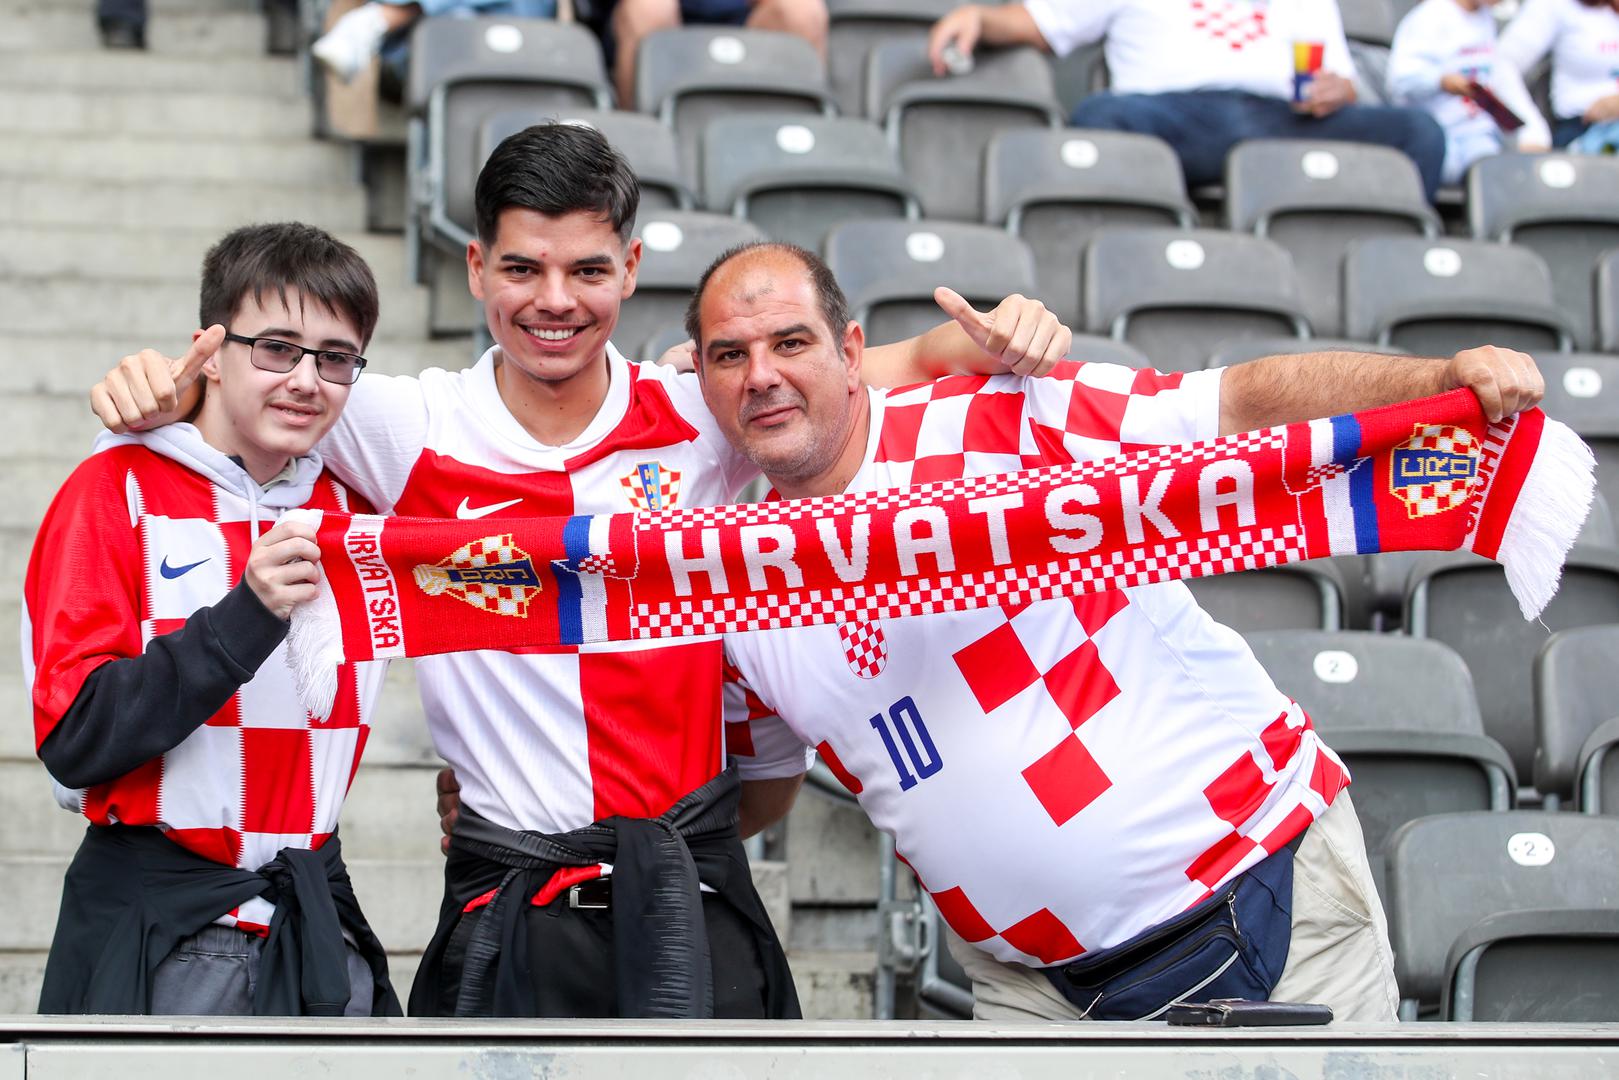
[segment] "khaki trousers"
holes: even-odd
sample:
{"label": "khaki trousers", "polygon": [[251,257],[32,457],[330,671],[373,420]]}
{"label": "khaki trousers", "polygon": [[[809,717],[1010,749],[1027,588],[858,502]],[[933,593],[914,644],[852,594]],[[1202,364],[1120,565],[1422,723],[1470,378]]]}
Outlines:
{"label": "khaki trousers", "polygon": [[[1307,832],[1295,855],[1291,937],[1287,962],[1270,1000],[1328,1004],[1337,1020],[1387,1022],[1396,1020],[1399,1001],[1386,922],[1368,863],[1361,829],[1348,792],[1344,790]],[[1058,992],[1041,971],[1020,964],[1000,962],[946,929],[947,946],[973,983],[975,1019],[999,1021],[1079,1019],[1079,1010]]]}

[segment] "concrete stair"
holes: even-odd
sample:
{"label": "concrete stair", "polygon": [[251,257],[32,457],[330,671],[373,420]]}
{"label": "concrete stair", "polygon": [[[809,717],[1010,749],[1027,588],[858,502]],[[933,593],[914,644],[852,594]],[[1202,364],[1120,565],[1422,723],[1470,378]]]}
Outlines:
{"label": "concrete stair", "polygon": [[[0,592],[0,702],[10,703],[0,727],[0,912],[0,1013],[32,1012],[57,911],[62,874],[83,832],[82,820],[57,808],[35,751],[28,691],[20,666],[20,583],[39,521],[62,480],[87,453],[99,428],[88,407],[87,389],[123,356],[148,346],[179,355],[196,321],[196,276],[204,250],[228,228],[255,221],[301,219],[335,231],[368,258],[382,289],[382,320],[368,354],[377,373],[463,366],[473,358],[468,339],[430,340],[426,291],[407,280],[402,240],[368,233],[365,193],[349,149],[310,138],[312,116],[294,61],[264,55],[265,25],[257,0],[152,0],[147,53],[103,52],[96,37],[91,0],[0,0],[0,289],[0,490],[0,575],[14,587]],[[396,663],[390,671],[362,766],[345,809],[342,833],[357,889],[390,953],[395,983],[406,994],[437,914],[442,870],[432,792],[438,759],[428,738],[410,663]],[[788,861],[756,860],[754,877],[789,952],[807,1016],[838,1018],[871,1016],[877,837],[858,809],[808,789],[784,829]]]}

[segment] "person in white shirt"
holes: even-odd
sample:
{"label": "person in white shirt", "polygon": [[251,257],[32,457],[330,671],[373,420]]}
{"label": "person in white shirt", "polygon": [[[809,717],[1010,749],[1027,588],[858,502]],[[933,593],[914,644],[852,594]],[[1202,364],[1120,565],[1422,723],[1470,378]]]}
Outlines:
{"label": "person in white shirt", "polygon": [[1619,120],[1619,0],[1528,0],[1500,37],[1499,56],[1514,65],[1525,78],[1549,51],[1551,55],[1552,146],[1562,149],[1585,133],[1592,125]]}
{"label": "person in white shirt", "polygon": [[[1495,19],[1490,9],[1496,0],[1423,0],[1402,19],[1394,38],[1388,69],[1388,89],[1396,102],[1426,109],[1446,132],[1446,148],[1443,177],[1446,184],[1459,183],[1474,160],[1500,152],[1510,142],[1525,152],[1549,150],[1552,136],[1534,104],[1515,65],[1497,59]],[[1473,82],[1485,87],[1524,123],[1512,136],[1506,134],[1491,115],[1469,96]]]}
{"label": "person in white shirt", "polygon": [[[1401,150],[1416,163],[1430,200],[1438,189],[1444,150],[1444,132],[1421,110],[1357,104],[1353,65],[1334,0],[1034,0],[1001,6],[970,4],[956,9],[933,25],[929,47],[936,74],[946,73],[947,52],[970,54],[976,46],[1030,45],[1061,55],[1102,39],[1112,90],[1082,100],[1071,115],[1073,126],[1144,133],[1162,138],[1177,151],[1189,186],[1221,182],[1227,152],[1241,139],[1273,137],[1327,139],[1373,143]],[[1322,46],[1322,63],[1300,103],[1293,102],[1294,43],[1313,43]]]}

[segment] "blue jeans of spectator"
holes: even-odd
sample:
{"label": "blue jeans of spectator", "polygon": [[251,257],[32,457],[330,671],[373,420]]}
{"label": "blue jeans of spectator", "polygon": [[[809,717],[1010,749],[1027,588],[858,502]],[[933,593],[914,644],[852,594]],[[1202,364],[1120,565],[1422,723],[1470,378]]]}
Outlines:
{"label": "blue jeans of spectator", "polygon": [[1563,149],[1576,139],[1583,135],[1590,126],[1582,117],[1571,117],[1567,118],[1555,118],[1552,125],[1552,141],[1554,149]]}
{"label": "blue jeans of spectator", "polygon": [[1152,94],[1094,94],[1075,107],[1071,122],[1077,127],[1151,134],[1165,140],[1177,152],[1189,187],[1222,182],[1226,155],[1238,141],[1254,138],[1326,139],[1369,143],[1391,147],[1406,154],[1416,164],[1430,202],[1440,185],[1445,148],[1444,132],[1431,116],[1419,109],[1350,104],[1321,119],[1294,112],[1291,102],[1238,91],[1206,90]]}
{"label": "blue jeans of spectator", "polygon": [[147,0],[98,0],[97,7],[97,19],[120,22],[135,27],[144,27],[147,19]]}
{"label": "blue jeans of spectator", "polygon": [[[412,3],[420,4],[422,18],[449,17],[504,16],[523,18],[556,18],[557,0],[379,0],[393,6],[403,6]],[[405,31],[390,36],[384,43],[381,53],[382,63],[393,71],[402,84],[408,65],[408,48],[409,32]]]}

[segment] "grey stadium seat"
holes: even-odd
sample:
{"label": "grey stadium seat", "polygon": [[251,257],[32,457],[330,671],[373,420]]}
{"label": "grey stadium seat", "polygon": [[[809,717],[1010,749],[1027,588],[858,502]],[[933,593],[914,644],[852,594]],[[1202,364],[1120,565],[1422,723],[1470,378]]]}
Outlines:
{"label": "grey stadium seat", "polygon": [[533,124],[554,120],[585,125],[597,129],[629,163],[640,183],[640,211],[663,209],[693,210],[696,201],[682,171],[673,134],[655,120],[642,114],[623,111],[563,108],[544,110],[503,110],[484,121],[480,147],[482,162],[504,138]]}
{"label": "grey stadium seat", "polygon": [[1559,354],[1541,352],[1535,358],[1545,378],[1546,392],[1541,406],[1547,415],[1566,423],[1587,442],[1596,456],[1598,484],[1610,507],[1619,504],[1619,356],[1582,353]]}
{"label": "grey stadium seat", "polygon": [[[458,265],[474,230],[473,193],[479,165],[479,141],[484,120],[498,111],[521,107],[541,112],[565,107],[610,108],[611,98],[600,46],[589,29],[548,20],[484,17],[418,20],[412,33],[406,103],[410,114],[407,188],[415,204],[407,215],[408,251],[418,260],[428,244],[436,244]],[[427,269],[419,265],[417,281],[428,282]]]}
{"label": "grey stadium seat", "polygon": [[1226,158],[1226,210],[1229,228],[1270,239],[1287,249],[1293,259],[1306,312],[1316,333],[1336,334],[1342,331],[1341,293],[1344,256],[1351,242],[1371,236],[1439,236],[1441,223],[1426,199],[1416,166],[1404,153],[1385,147],[1341,142],[1265,139],[1241,142]]}
{"label": "grey stadium seat", "polygon": [[1610,353],[1619,353],[1619,249],[1604,256],[1599,262],[1596,277],[1596,318],[1598,337],[1597,347],[1602,351]]}
{"label": "grey stadium seat", "polygon": [[1245,635],[1256,656],[1280,689],[1302,705],[1326,742],[1345,760],[1353,778],[1352,791],[1373,872],[1382,893],[1387,843],[1393,832],[1407,821],[1437,813],[1511,809],[1517,777],[1505,749],[1485,734],[1470,673],[1459,655],[1441,643],[1398,635],[1355,632],[1272,631]]}
{"label": "grey stadium seat", "polygon": [[1156,137],[1126,133],[1067,129],[1058,131],[1026,129],[1005,132],[992,138],[985,152],[984,221],[1003,225],[1026,241],[1034,251],[1043,298],[1062,319],[1072,325],[1078,321],[1082,294],[1080,274],[1082,252],[1095,232],[1103,226],[1166,225],[1192,228],[1197,217],[1188,197],[1178,159],[1168,145]]}
{"label": "grey stadium seat", "polygon": [[854,317],[863,324],[869,344],[887,344],[913,336],[943,322],[946,317],[933,300],[933,289],[941,285],[950,287],[983,310],[1012,293],[1035,295],[1034,260],[1026,245],[1004,231],[983,226],[931,221],[921,222],[872,221],[845,223],[828,233],[824,257],[848,297]]}
{"label": "grey stadium seat", "polygon": [[1442,640],[1462,655],[1474,677],[1486,731],[1508,749],[1520,778],[1533,776],[1535,729],[1531,674],[1533,660],[1550,631],[1619,622],[1619,551],[1578,543],[1569,551],[1558,592],[1537,622],[1524,621],[1499,565],[1462,552],[1433,553],[1420,556],[1412,567],[1407,597],[1407,628],[1412,635]]}
{"label": "grey stadium seat", "polygon": [[822,60],[808,40],[785,32],[741,28],[689,26],[658,31],[645,37],[639,47],[636,72],[636,109],[657,117],[677,133],[686,173],[695,176],[700,165],[700,140],[703,129],[715,117],[747,112],[761,112],[836,115],[836,106],[826,82]]}
{"label": "grey stadium seat", "polygon": [[879,45],[895,41],[926,41],[931,25],[959,5],[953,0],[827,0],[829,18],[827,52],[829,80],[843,115],[864,116],[864,83],[867,59],[871,50]]}
{"label": "grey stadium seat", "polygon": [[703,136],[703,189],[706,208],[749,219],[768,236],[818,251],[829,229],[840,221],[888,217],[911,220],[920,216],[920,208],[911,186],[881,130],[864,120],[771,114],[748,114],[711,120]]}
{"label": "grey stadium seat", "polygon": [[656,332],[648,338],[642,346],[637,359],[655,361],[671,348],[690,339],[683,325],[673,324]]}
{"label": "grey stadium seat", "polygon": [[1305,353],[1340,351],[1363,352],[1391,355],[1405,355],[1404,350],[1345,339],[1313,338],[1308,339],[1290,338],[1253,338],[1217,345],[1208,360],[1208,367],[1224,367],[1273,355],[1295,355]]}
{"label": "grey stadium seat", "polygon": [[1305,339],[1311,332],[1299,300],[1291,259],[1281,247],[1254,237],[1211,230],[1107,229],[1098,232],[1084,255],[1084,305],[1086,329],[1132,342],[1152,360],[1155,369],[1184,372],[1203,368],[1213,342],[1288,334]]}
{"label": "grey stadium seat", "polygon": [[1068,357],[1076,361],[1111,363],[1134,368],[1151,368],[1150,360],[1132,345],[1106,337],[1086,334],[1074,334]]}
{"label": "grey stadium seat", "polygon": [[1578,809],[1584,813],[1596,815],[1619,815],[1619,716],[1603,721],[1582,746],[1577,769],[1579,796]]}
{"label": "grey stadium seat", "polygon": [[973,71],[966,75],[935,77],[923,41],[896,41],[875,47],[869,55],[866,77],[867,116],[883,125],[906,171],[917,186],[927,216],[967,221],[980,221],[983,208],[983,164],[985,148],[997,133],[1018,128],[1056,128],[1062,123],[1050,67],[1044,55],[1031,48],[978,51]]}
{"label": "grey stadium seat", "polygon": [[1593,277],[1599,258],[1610,249],[1619,248],[1619,160],[1597,156],[1560,154],[1532,155],[1508,153],[1481,158],[1467,175],[1467,211],[1472,234],[1479,239],[1502,241],[1533,250],[1545,260],[1551,271],[1555,295],[1572,327],[1577,348],[1591,348],[1596,339]]}
{"label": "grey stadium seat", "polygon": [[705,270],[718,255],[737,244],[764,238],[749,222],[732,217],[698,212],[657,211],[639,216],[634,231],[643,243],[635,293],[624,302],[613,338],[631,347],[648,340],[655,334],[683,322],[690,295]]}
{"label": "grey stadium seat", "polygon": [[1534,703],[1537,733],[1533,778],[1536,789],[1549,798],[1568,799],[1576,794],[1578,771],[1587,742],[1602,725],[1619,714],[1619,625],[1598,625],[1560,631],[1547,639],[1535,659],[1533,670]]}
{"label": "grey stadium seat", "polygon": [[1201,607],[1217,621],[1241,632],[1289,629],[1339,630],[1342,626],[1343,590],[1335,568],[1328,562],[1302,563],[1187,579],[1186,583]]}
{"label": "grey stadium seat", "polygon": [[1619,1014],[1619,820],[1570,814],[1515,811],[1437,815],[1410,822],[1395,833],[1389,850],[1389,924],[1405,1019],[1415,1019],[1418,1007],[1440,1005],[1439,1019],[1511,1021],[1613,1021]]}
{"label": "grey stadium seat", "polygon": [[1345,336],[1401,347],[1419,355],[1446,356],[1469,347],[1491,344],[1529,351],[1570,349],[1572,341],[1565,318],[1554,301],[1550,273],[1542,258],[1524,249],[1485,242],[1392,237],[1380,237],[1352,243],[1345,262],[1344,301]]}
{"label": "grey stadium seat", "polygon": [[1338,5],[1345,37],[1351,41],[1357,41],[1386,46],[1391,44],[1398,20],[1390,0],[1342,0]]}

